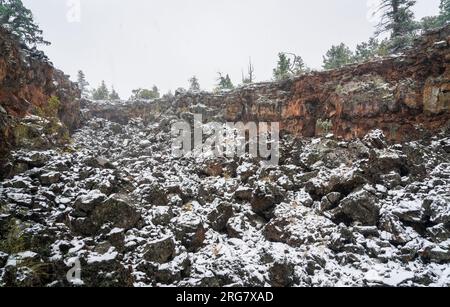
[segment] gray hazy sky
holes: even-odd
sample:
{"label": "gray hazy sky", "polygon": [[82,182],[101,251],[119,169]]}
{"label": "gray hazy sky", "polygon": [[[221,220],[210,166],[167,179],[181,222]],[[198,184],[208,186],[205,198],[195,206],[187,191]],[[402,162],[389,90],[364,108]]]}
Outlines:
{"label": "gray hazy sky", "polygon": [[[368,2],[376,0],[24,0],[25,5],[31,9],[44,32],[45,38],[52,42],[51,46],[43,48],[54,64],[75,79],[77,70],[83,69],[91,86],[96,86],[103,80],[115,87],[123,98],[128,98],[133,88],[144,87],[150,88],[155,83],[163,92],[189,86],[187,80],[193,75],[198,75],[202,89],[211,89],[216,82],[218,71],[229,73],[235,83],[241,82],[241,71],[246,69],[250,55],[254,66],[257,81],[270,80],[277,58],[277,53],[281,51],[293,52],[300,55],[310,67],[321,68],[322,57],[332,44],[344,42],[353,48],[358,43],[366,40],[373,34],[375,23],[368,18]],[[416,18],[438,13],[439,0],[417,0]],[[82,15],[73,14],[73,4],[79,1]]]}

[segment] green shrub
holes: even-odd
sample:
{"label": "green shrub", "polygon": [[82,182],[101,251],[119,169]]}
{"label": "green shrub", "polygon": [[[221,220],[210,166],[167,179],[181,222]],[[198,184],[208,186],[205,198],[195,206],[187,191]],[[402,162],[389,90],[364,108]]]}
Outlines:
{"label": "green shrub", "polygon": [[17,222],[15,219],[11,219],[8,224],[6,228],[6,233],[2,235],[0,242],[0,250],[8,254],[15,254],[26,251],[26,241],[24,235],[23,235]]}
{"label": "green shrub", "polygon": [[323,120],[322,119],[318,119],[316,123],[316,130],[318,130],[324,134],[326,135],[327,134],[332,130],[333,126],[333,125],[332,121],[327,119]]}
{"label": "green shrub", "polygon": [[55,96],[51,96],[47,104],[39,108],[37,108],[37,115],[41,117],[45,118],[49,120],[56,118],[58,118],[58,113],[60,106],[60,102],[59,98]]}

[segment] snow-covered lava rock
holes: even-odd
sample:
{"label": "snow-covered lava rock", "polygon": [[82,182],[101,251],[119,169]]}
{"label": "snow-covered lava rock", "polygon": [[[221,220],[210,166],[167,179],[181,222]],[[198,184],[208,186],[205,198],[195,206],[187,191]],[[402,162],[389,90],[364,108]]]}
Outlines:
{"label": "snow-covered lava rock", "polygon": [[[264,166],[258,160],[249,158],[215,159],[194,157],[174,158],[171,154],[170,122],[176,118],[165,117],[148,124],[136,118],[123,125],[94,117],[73,136],[73,143],[64,149],[41,151],[14,151],[10,176],[0,183],[0,286],[11,286],[313,286],[450,286],[450,130],[446,129],[427,140],[388,145],[381,131],[373,131],[361,140],[346,141],[329,135],[321,138],[298,138],[283,136],[281,140],[281,160],[279,166]],[[80,279],[66,279],[77,262],[80,269]]]}

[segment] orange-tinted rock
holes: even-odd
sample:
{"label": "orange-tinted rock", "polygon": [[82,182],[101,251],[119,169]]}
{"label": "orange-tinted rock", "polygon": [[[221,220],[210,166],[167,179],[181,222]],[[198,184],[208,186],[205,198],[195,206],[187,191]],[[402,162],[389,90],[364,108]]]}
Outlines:
{"label": "orange-tinted rock", "polygon": [[76,84],[70,81],[64,73],[54,68],[42,52],[27,47],[19,42],[6,31],[0,28],[0,106],[8,114],[0,113],[0,163],[15,142],[10,130],[15,121],[29,114],[35,114],[38,108],[45,107],[53,95],[59,98],[58,116],[68,129],[73,130],[80,126],[80,92]]}
{"label": "orange-tinted rock", "polygon": [[133,117],[142,117],[151,121],[155,111],[178,115],[188,112],[195,113],[202,113],[205,121],[220,119],[233,122],[244,121],[273,121],[280,122],[281,131],[301,136],[312,137],[329,132],[346,139],[362,137],[372,129],[381,129],[389,141],[402,141],[420,138],[424,131],[435,132],[450,123],[450,26],[429,33],[418,39],[412,49],[401,56],[384,58],[361,64],[350,65],[340,69],[312,73],[289,80],[248,85],[228,92],[216,93],[199,92],[195,93],[180,91],[172,100],[161,99],[150,102],[132,102],[118,106],[107,106],[95,103],[90,105],[91,115],[103,117],[112,120],[125,121]]}

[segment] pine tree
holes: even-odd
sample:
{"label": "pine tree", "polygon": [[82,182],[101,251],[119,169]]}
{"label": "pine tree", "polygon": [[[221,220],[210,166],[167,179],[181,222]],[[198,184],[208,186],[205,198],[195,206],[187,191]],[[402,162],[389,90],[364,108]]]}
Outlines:
{"label": "pine tree", "polygon": [[82,97],[86,98],[87,97],[89,96],[89,92],[88,88],[89,84],[86,80],[84,72],[81,70],[78,71],[77,80],[77,84],[81,92]]}
{"label": "pine tree", "polygon": [[440,16],[428,16],[421,19],[420,26],[423,31],[428,31],[435,28],[440,27],[442,24]]}
{"label": "pine tree", "polygon": [[290,60],[285,53],[279,53],[278,56],[279,57],[278,61],[277,66],[273,71],[273,76],[275,80],[279,81],[290,77],[290,72],[291,62]]}
{"label": "pine tree", "polygon": [[218,84],[217,87],[220,90],[234,89],[234,86],[229,75],[227,74],[226,74],[225,78],[222,73],[219,72]]}
{"label": "pine tree", "polygon": [[[288,53],[282,52],[284,53],[279,53],[279,59],[277,64],[277,68],[274,69],[273,72],[274,79],[278,81],[288,78],[292,76],[298,76],[306,73],[310,71],[310,70],[305,64],[302,57],[292,53]],[[287,57],[290,56],[291,58]],[[291,60],[292,57],[292,62]]]}
{"label": "pine tree", "polygon": [[114,85],[111,90],[111,92],[109,96],[109,99],[112,100],[120,100],[120,96],[119,95],[115,90]]}
{"label": "pine tree", "polygon": [[358,62],[359,63],[367,61],[372,59],[376,57],[377,56],[382,56],[386,55],[382,48],[382,44],[375,38],[370,38],[369,42],[364,42],[357,45],[353,59],[354,62]]}
{"label": "pine tree", "polygon": [[416,0],[382,0],[379,10],[382,12],[382,17],[378,25],[376,34],[379,35],[383,33],[390,32],[391,34],[391,44],[390,48],[392,52],[400,51],[409,46],[414,37],[417,26],[416,22],[414,20],[414,13],[412,9],[416,2]]}
{"label": "pine tree", "polygon": [[21,0],[0,0],[0,26],[6,29],[16,36],[24,42],[35,46],[39,44],[50,45],[50,43],[44,40],[43,35],[42,37],[43,32],[35,22],[33,19],[33,15],[31,11],[24,6]]}
{"label": "pine tree", "polygon": [[152,88],[152,91],[155,98],[156,99],[160,98],[160,93],[158,88],[155,84]]}
{"label": "pine tree", "polygon": [[343,43],[339,44],[341,45],[335,46],[333,45],[330,50],[328,50],[326,54],[323,58],[324,63],[323,66],[324,69],[333,69],[340,68],[352,62],[354,58],[353,52]]}
{"label": "pine tree", "polygon": [[194,92],[196,92],[200,91],[200,86],[198,78],[195,76],[193,76],[193,77],[189,79],[189,91]]}
{"label": "pine tree", "polygon": [[421,22],[420,23],[420,28],[424,31],[428,31],[432,29],[441,27],[449,23],[450,21],[450,0],[441,0],[440,3],[439,8],[440,10],[439,15],[435,16],[429,16],[422,18]]}
{"label": "pine tree", "polygon": [[149,100],[156,99],[160,98],[160,95],[159,90],[157,86],[153,86],[152,90],[139,88],[139,89],[132,90],[132,99],[138,99]]}
{"label": "pine tree", "polygon": [[109,91],[105,83],[105,81],[102,81],[101,85],[96,89],[93,90],[92,97],[95,100],[105,100],[109,99]]}
{"label": "pine tree", "polygon": [[301,57],[294,54],[290,54],[293,56],[293,64],[291,69],[291,73],[295,76],[303,75],[304,74],[309,72],[310,70],[306,65]]}
{"label": "pine tree", "polygon": [[440,12],[439,17],[441,24],[441,25],[445,25],[446,23],[450,22],[450,0],[441,0],[440,7]]}

